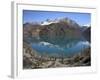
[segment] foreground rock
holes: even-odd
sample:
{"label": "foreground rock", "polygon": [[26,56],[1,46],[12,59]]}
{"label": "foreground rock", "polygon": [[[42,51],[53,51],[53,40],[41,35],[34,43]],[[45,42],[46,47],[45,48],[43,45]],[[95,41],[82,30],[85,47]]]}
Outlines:
{"label": "foreground rock", "polygon": [[28,44],[24,43],[24,45],[23,50],[24,48],[23,55],[23,68],[25,69],[29,69],[44,68],[48,68],[63,67],[71,67],[86,66],[90,66],[91,64],[91,59],[90,48],[89,48],[85,50],[84,51],[84,52],[78,54],[68,58],[69,57],[64,58],[56,57],[51,57],[47,55],[41,55],[36,51],[31,48]]}

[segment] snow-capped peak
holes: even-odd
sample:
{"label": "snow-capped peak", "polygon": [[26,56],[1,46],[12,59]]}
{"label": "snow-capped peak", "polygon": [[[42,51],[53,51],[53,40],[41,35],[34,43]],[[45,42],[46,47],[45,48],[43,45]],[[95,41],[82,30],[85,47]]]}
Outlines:
{"label": "snow-capped peak", "polygon": [[88,24],[84,24],[86,25],[82,25],[85,26],[90,27],[92,25]]}
{"label": "snow-capped peak", "polygon": [[54,23],[52,22],[44,21],[46,22],[41,23],[41,25],[48,25]]}
{"label": "snow-capped peak", "polygon": [[41,25],[49,25],[53,23],[58,23],[60,21],[57,19],[53,20],[47,20],[41,23]]}

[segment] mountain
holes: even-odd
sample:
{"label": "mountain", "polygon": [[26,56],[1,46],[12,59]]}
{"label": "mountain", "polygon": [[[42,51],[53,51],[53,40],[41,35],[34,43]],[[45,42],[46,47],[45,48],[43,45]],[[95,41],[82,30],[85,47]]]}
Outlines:
{"label": "mountain", "polygon": [[78,24],[71,20],[67,18],[68,19],[60,19],[57,23],[57,21],[48,25],[44,25],[44,28],[43,26],[39,33],[40,39],[43,41],[49,42],[55,44],[55,42],[58,43],[62,42],[60,43],[62,43],[68,40],[70,40],[74,38],[80,38],[81,34],[80,30],[80,26]]}
{"label": "mountain", "polygon": [[91,27],[89,27],[83,31],[83,35],[90,43],[91,41]]}
{"label": "mountain", "polygon": [[76,39],[80,39],[81,35],[81,33],[80,26],[74,21],[68,18],[64,18],[62,19],[51,21],[44,21],[43,23],[39,24],[35,24],[29,23],[23,24],[24,32],[23,30],[24,37],[23,37],[25,41],[29,41],[28,40],[35,42],[33,41],[43,41],[48,42],[53,44],[62,43],[60,44],[65,44],[65,42],[70,42],[70,40]]}

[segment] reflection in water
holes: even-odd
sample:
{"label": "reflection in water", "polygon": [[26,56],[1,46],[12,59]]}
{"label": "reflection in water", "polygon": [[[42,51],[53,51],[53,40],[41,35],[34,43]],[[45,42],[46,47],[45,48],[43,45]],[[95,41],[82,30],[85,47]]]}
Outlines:
{"label": "reflection in water", "polygon": [[61,37],[61,40],[60,37],[58,41],[55,37],[55,41],[54,39],[47,38],[47,39],[42,38],[44,39],[40,39],[42,40],[38,42],[33,42],[31,45],[33,49],[37,50],[40,54],[44,54],[44,53],[49,55],[53,55],[54,57],[54,55],[58,56],[62,56],[62,54],[66,56],[70,56],[76,54],[76,53],[80,53],[81,51],[85,51],[83,50],[90,47],[90,43],[83,38],[79,39],[73,38],[74,39],[67,38],[63,38],[63,41]]}

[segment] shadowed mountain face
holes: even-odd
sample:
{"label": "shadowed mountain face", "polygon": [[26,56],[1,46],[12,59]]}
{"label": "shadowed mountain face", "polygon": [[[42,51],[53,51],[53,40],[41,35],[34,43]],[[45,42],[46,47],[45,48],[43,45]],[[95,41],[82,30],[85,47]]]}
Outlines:
{"label": "shadowed mountain face", "polygon": [[67,43],[65,42],[69,43],[69,41],[76,39],[80,39],[81,35],[81,33],[79,29],[79,26],[75,25],[75,27],[73,23],[73,25],[69,23],[65,22],[62,22],[58,23],[53,23],[49,25],[46,26],[42,29],[41,30],[39,34],[41,40],[44,41],[49,42],[53,44],[61,44],[59,43],[63,44]]}
{"label": "shadowed mountain face", "polygon": [[91,27],[89,27],[83,31],[83,35],[90,43],[91,41]]}

